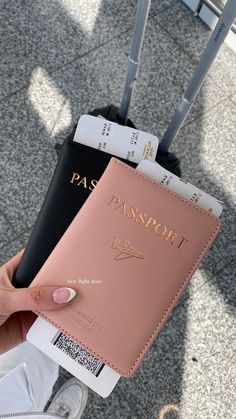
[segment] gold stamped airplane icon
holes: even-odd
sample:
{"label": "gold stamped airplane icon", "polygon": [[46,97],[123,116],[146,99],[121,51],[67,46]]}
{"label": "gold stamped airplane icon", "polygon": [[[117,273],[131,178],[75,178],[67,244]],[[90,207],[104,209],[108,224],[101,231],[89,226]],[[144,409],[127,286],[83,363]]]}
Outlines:
{"label": "gold stamped airplane icon", "polygon": [[111,248],[117,250],[118,250],[119,253],[114,258],[114,260],[121,260],[133,257],[135,257],[140,259],[144,259],[144,254],[140,251],[136,250],[134,247],[127,239],[119,240],[117,236],[115,236]]}

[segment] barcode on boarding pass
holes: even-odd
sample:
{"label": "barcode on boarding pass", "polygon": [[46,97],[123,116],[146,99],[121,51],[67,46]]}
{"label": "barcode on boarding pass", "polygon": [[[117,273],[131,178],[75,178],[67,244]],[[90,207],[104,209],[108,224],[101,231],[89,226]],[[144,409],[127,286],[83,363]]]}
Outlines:
{"label": "barcode on boarding pass", "polygon": [[61,332],[57,332],[52,340],[52,344],[58,348],[75,361],[88,370],[97,377],[98,377],[102,370],[105,364],[91,354],[83,348]]}

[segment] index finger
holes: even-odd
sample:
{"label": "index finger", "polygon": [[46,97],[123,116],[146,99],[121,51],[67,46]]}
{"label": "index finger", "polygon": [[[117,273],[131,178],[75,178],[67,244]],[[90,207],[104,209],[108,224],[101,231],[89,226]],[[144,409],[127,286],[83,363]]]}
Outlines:
{"label": "index finger", "polygon": [[1,269],[5,269],[8,275],[9,280],[12,281],[12,276],[13,278],[14,273],[17,268],[19,264],[21,259],[24,252],[24,249],[21,250],[21,251],[8,261],[3,265],[2,265]]}

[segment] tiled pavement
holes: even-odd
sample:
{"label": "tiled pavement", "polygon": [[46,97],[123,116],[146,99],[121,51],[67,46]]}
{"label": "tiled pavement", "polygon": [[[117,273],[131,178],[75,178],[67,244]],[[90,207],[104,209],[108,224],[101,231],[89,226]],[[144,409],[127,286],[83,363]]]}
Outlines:
{"label": "tiled pavement", "polygon": [[[61,142],[81,114],[96,107],[111,103],[118,104],[121,96],[137,1],[105,0],[35,0],[31,2],[1,0],[0,23],[0,106],[1,110],[0,127],[1,144],[0,155],[1,196],[0,207],[0,232],[1,262],[5,261],[25,245],[40,208],[57,160],[54,148],[57,141]],[[183,178],[197,185],[224,202],[223,229],[216,243],[210,251],[160,335],[146,357],[138,373],[131,380],[121,379],[111,396],[104,400],[90,391],[84,418],[150,418],[216,419],[236,418],[236,324],[235,320],[236,294],[235,276],[236,260],[235,185],[236,79],[235,75],[236,55],[224,44],[172,149],[181,159]],[[210,30],[179,1],[152,1],[152,4],[143,48],[141,65],[130,114],[137,126],[161,137],[187,84],[210,35]],[[62,372],[60,382],[67,376]]]}

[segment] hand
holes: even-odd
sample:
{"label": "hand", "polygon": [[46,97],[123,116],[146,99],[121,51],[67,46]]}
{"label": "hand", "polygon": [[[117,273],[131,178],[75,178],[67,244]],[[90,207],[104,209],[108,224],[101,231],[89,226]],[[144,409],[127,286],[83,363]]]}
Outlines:
{"label": "hand", "polygon": [[5,352],[22,342],[26,339],[26,335],[29,329],[37,318],[37,315],[30,310],[40,311],[49,310],[57,310],[64,306],[76,295],[76,291],[70,288],[61,288],[40,286],[18,289],[14,288],[11,282],[15,271],[19,263],[23,253],[23,250],[6,263],[0,267],[0,354]]}

